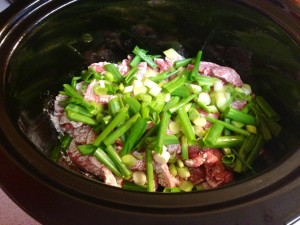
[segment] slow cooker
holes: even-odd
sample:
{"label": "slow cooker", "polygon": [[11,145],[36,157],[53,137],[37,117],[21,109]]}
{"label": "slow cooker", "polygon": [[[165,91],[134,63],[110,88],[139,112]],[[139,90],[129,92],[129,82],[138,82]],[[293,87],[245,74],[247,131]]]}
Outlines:
{"label": "slow cooker", "polygon": [[[198,224],[213,225],[240,224],[291,224],[296,222],[300,214],[300,57],[300,18],[299,1],[261,0],[175,0],[136,0],[130,1],[110,0],[40,0],[38,1],[16,1],[10,7],[0,14],[0,73],[1,77],[0,102],[0,179],[2,188],[16,203],[42,224]],[[57,134],[49,118],[54,97],[65,82],[92,62],[107,60],[114,61],[124,58],[136,43],[154,53],[172,47],[179,49],[186,56],[194,55],[198,49],[203,49],[205,60],[233,67],[240,73],[243,79],[254,87],[254,91],[265,97],[280,114],[282,129],[281,135],[266,146],[268,157],[257,161],[255,166],[257,173],[218,189],[187,193],[149,193],[130,191],[104,185],[100,182],[83,176],[71,169],[53,162],[49,157],[51,151],[58,142]],[[93,38],[88,41],[84,38],[87,34]]]}

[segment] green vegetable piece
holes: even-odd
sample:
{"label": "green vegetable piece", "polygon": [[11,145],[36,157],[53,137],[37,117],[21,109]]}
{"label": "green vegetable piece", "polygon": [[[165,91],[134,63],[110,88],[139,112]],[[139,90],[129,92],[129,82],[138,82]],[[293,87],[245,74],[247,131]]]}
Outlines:
{"label": "green vegetable piece", "polygon": [[108,103],[108,109],[111,115],[114,116],[119,112],[121,108],[121,103],[120,105],[119,99],[120,98],[116,97],[111,99],[110,100]]}
{"label": "green vegetable piece", "polygon": [[238,122],[245,124],[254,125],[254,126],[257,125],[257,122],[255,117],[251,115],[238,110],[230,107],[224,111],[224,116]]}
{"label": "green vegetable piece", "polygon": [[272,120],[277,121],[281,118],[280,117],[277,113],[263,97],[259,96],[258,95],[255,99],[255,101],[259,106],[262,111],[266,114],[268,118]]}
{"label": "green vegetable piece", "polygon": [[210,122],[215,123],[217,122],[221,124],[226,128],[236,133],[241,134],[245,136],[249,136],[252,134],[249,131],[236,127],[233,125],[220,120],[214,118],[210,116],[206,116],[206,120]]}
{"label": "green vegetable piece", "polygon": [[[249,165],[245,163],[247,162],[246,161],[247,155],[252,151],[259,137],[258,135],[251,135],[247,137],[246,137],[243,143],[240,147],[237,153],[237,159],[233,168],[234,171],[238,173],[241,173],[244,169],[245,165]],[[250,168],[252,169],[251,166]]]}
{"label": "green vegetable piece", "polygon": [[196,138],[195,135],[191,122],[188,117],[187,113],[184,108],[179,108],[177,112],[178,112],[178,117],[180,124],[181,124],[184,135],[187,137],[189,143],[191,143],[195,142]]}
{"label": "green vegetable piece", "polygon": [[93,126],[97,125],[97,121],[95,119],[85,116],[81,114],[70,111],[67,111],[67,116],[70,120],[78,122],[81,122],[88,125]]}
{"label": "green vegetable piece", "polygon": [[191,74],[190,79],[192,81],[198,80],[197,79],[197,77],[199,73],[200,62],[202,57],[202,51],[198,51],[195,62],[194,67]]}
{"label": "green vegetable piece", "polygon": [[185,160],[189,159],[188,150],[188,141],[186,137],[184,136],[182,136],[181,141],[181,151],[182,159]]}
{"label": "green vegetable piece", "polygon": [[116,115],[102,131],[96,138],[93,143],[93,145],[98,146],[102,143],[102,142],[114,129],[125,121],[128,116],[128,109],[129,108],[125,107],[121,109],[120,109],[119,113]]}
{"label": "green vegetable piece", "polygon": [[149,121],[145,118],[139,117],[136,122],[133,126],[125,142],[121,151],[120,150],[120,155],[123,156],[129,154],[136,143],[142,136],[145,132],[148,126],[147,122]]}
{"label": "green vegetable piece", "polygon": [[140,116],[140,115],[141,114],[137,113],[128,120],[123,123],[122,125],[112,132],[107,136],[105,138],[103,141],[103,143],[107,146],[112,145],[116,140],[118,138],[124,134],[125,132],[129,130]]}
{"label": "green vegetable piece", "polygon": [[65,107],[65,109],[68,113],[69,112],[77,113],[84,116],[89,117],[93,117],[94,115],[90,113],[87,109],[79,105],[73,104],[75,103],[71,103],[69,104]]}
{"label": "green vegetable piece", "polygon": [[181,86],[182,86],[186,83],[191,72],[189,70],[185,70],[182,74],[179,75],[175,78],[169,82],[164,85],[163,86],[163,90],[164,88],[167,92],[173,94],[171,93],[175,91],[175,90]]}
{"label": "green vegetable piece", "polygon": [[171,108],[169,109],[170,113],[174,113],[175,112],[181,108],[182,108],[191,101],[197,96],[197,94],[194,94],[190,95],[190,96],[183,99],[177,104]]}
{"label": "green vegetable piece", "polygon": [[213,145],[208,147],[221,148],[236,147],[241,145],[242,144],[244,140],[244,136],[242,135],[234,135],[230,136],[221,136],[216,139]]}
{"label": "green vegetable piece", "polygon": [[89,155],[94,153],[94,152],[97,148],[97,147],[91,144],[86,144],[82,145],[78,145],[77,147],[82,155]]}
{"label": "green vegetable piece", "polygon": [[129,108],[133,114],[135,114],[139,112],[141,108],[141,105],[139,101],[134,97],[133,97],[128,94],[125,94],[123,98],[125,102],[129,105]]}
{"label": "green vegetable piece", "polygon": [[174,62],[174,66],[175,68],[184,67],[188,66],[191,62],[192,64],[192,58],[185,58],[187,59],[178,60]]}
{"label": "green vegetable piece", "polygon": [[125,179],[130,179],[132,175],[132,173],[128,167],[123,163],[119,155],[114,148],[110,145],[108,146],[107,146],[105,150],[106,152],[110,157],[114,163],[117,167],[119,171],[121,171],[122,174]]}
{"label": "green vegetable piece", "polygon": [[157,68],[157,65],[156,64],[151,57],[147,56],[145,53],[145,51],[144,51],[137,46],[136,45],[133,51],[133,53],[134,53],[146,62],[147,62],[148,65],[153,68]]}
{"label": "green vegetable piece", "polygon": [[115,65],[110,63],[111,64],[108,64],[104,65],[104,68],[105,70],[113,75],[115,83],[116,82],[121,82],[123,79],[123,77],[116,66]]}
{"label": "green vegetable piece", "polygon": [[147,192],[147,187],[140,185],[134,184],[136,183],[130,182],[125,180],[122,184],[122,188],[128,190],[136,191]]}
{"label": "green vegetable piece", "polygon": [[225,126],[218,122],[212,124],[207,133],[203,139],[204,144],[207,146],[214,146],[214,145],[216,141],[221,135],[223,131],[224,127]]}
{"label": "green vegetable piece", "polygon": [[223,155],[222,157],[222,161],[225,166],[229,166],[231,167],[234,163],[235,159],[235,155],[233,154],[229,154],[227,155]]}
{"label": "green vegetable piece", "polygon": [[68,135],[64,135],[60,137],[59,144],[52,150],[50,158],[54,161],[56,162],[59,158],[61,150],[62,151],[64,152],[65,151],[68,149],[70,144],[72,140],[72,137]]}
{"label": "green vegetable piece", "polygon": [[154,178],[154,171],[152,159],[152,150],[148,149],[146,151],[146,168],[147,180],[148,186],[147,191],[149,192],[153,192],[155,191]]}
{"label": "green vegetable piece", "polygon": [[107,154],[106,155],[105,151],[98,147],[93,154],[93,156],[109,169],[117,176],[121,178],[124,176],[122,174],[117,167]]}
{"label": "green vegetable piece", "polygon": [[161,154],[163,150],[164,140],[166,136],[167,130],[171,116],[171,115],[168,111],[164,111],[162,115],[162,117],[161,121],[159,125],[158,131],[157,140],[155,148],[155,151],[160,154]]}

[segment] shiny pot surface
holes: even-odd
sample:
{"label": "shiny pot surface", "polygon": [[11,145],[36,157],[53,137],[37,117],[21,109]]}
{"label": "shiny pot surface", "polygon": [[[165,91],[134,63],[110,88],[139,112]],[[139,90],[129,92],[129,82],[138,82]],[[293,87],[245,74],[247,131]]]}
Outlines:
{"label": "shiny pot surface", "polygon": [[[0,165],[3,172],[0,176],[1,185],[6,192],[29,213],[43,224],[117,224],[121,222],[128,224],[280,224],[286,223],[300,214],[299,200],[300,170],[299,133],[298,128],[300,124],[300,86],[299,82],[300,64],[300,32],[297,7],[278,1],[227,1],[223,0],[201,1],[54,1],[38,1],[31,3],[17,2],[1,15],[0,52],[1,94],[0,98],[1,138]],[[240,73],[243,79],[254,87],[254,92],[264,96],[281,115],[283,130],[279,138],[274,140],[266,148],[270,156],[256,162],[257,174],[240,180],[233,184],[219,189],[200,192],[174,194],[133,192],[107,186],[93,180],[87,179],[76,173],[54,163],[48,157],[51,150],[57,143],[57,135],[49,119],[47,110],[51,108],[51,101],[63,83],[67,82],[72,74],[77,73],[86,66],[95,61],[115,61],[126,57],[136,43],[155,53],[171,47],[177,48],[186,56],[193,56],[197,50],[203,48],[205,60],[233,67]],[[92,41],[87,42],[82,38],[87,34],[92,35]],[[12,170],[14,176],[9,175]]]}

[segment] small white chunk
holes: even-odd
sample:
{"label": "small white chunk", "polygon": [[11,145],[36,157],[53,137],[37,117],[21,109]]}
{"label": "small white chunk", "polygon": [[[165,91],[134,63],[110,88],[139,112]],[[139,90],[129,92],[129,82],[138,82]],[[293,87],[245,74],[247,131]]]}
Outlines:
{"label": "small white chunk", "polygon": [[214,91],[218,91],[222,90],[224,85],[223,85],[222,81],[219,80],[215,82],[214,85]]}
{"label": "small white chunk", "polygon": [[100,80],[99,83],[99,84],[101,88],[105,88],[105,81],[104,80]]}
{"label": "small white chunk", "polygon": [[152,87],[154,88],[150,88],[149,93],[150,94],[155,97],[160,93],[162,88],[157,85],[157,86]]}
{"label": "small white chunk", "polygon": [[251,94],[252,92],[251,86],[248,84],[243,84],[241,88],[242,88],[243,92],[247,95]]}
{"label": "small white chunk", "polygon": [[167,50],[166,49],[163,53],[165,54],[165,56],[171,59],[176,60],[182,57],[177,51],[172,48],[171,48]]}
{"label": "small white chunk", "polygon": [[152,70],[154,69],[148,69],[145,75],[147,77],[156,77],[158,73],[159,72]]}
{"label": "small white chunk", "polygon": [[131,84],[130,86],[126,86],[123,90],[123,93],[129,93],[133,91],[133,87]]}
{"label": "small white chunk", "polygon": [[180,124],[176,122],[172,121],[169,123],[169,128],[172,133],[174,134],[178,134],[180,131]]}
{"label": "small white chunk", "polygon": [[170,157],[170,153],[168,152],[166,147],[164,145],[163,148],[162,154],[156,154],[154,155],[154,159],[157,163],[161,164],[165,164],[169,161]]}
{"label": "small white chunk", "polygon": [[209,105],[211,103],[211,99],[209,94],[205,92],[202,92],[199,94],[198,101],[204,104],[205,105]]}
{"label": "small white chunk", "polygon": [[193,119],[193,123],[197,126],[201,127],[205,126],[207,122],[205,118],[203,117],[200,117],[196,118],[194,121]]}
{"label": "small white chunk", "polygon": [[215,96],[216,100],[216,106],[220,109],[221,109],[226,105],[227,101],[227,99],[224,93],[225,92],[216,92]]}
{"label": "small white chunk", "polygon": [[166,93],[165,96],[165,100],[163,101],[168,102],[169,102],[171,98],[171,94],[170,93]]}
{"label": "small white chunk", "polygon": [[144,172],[140,171],[137,171],[133,173],[133,179],[134,183],[138,185],[142,185],[146,184],[147,180],[146,174]]}
{"label": "small white chunk", "polygon": [[189,88],[192,93],[196,93],[197,94],[201,92],[202,91],[202,87],[198,85],[192,84],[191,85],[190,83]]}

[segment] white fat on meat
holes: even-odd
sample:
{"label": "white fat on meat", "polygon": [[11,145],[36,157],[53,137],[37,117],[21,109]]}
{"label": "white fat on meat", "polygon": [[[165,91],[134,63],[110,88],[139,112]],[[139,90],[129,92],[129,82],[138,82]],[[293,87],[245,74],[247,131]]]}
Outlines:
{"label": "white fat on meat", "polygon": [[216,77],[229,83],[231,83],[236,86],[240,87],[244,84],[243,83],[238,73],[233,69],[229,67],[221,66],[214,63],[202,61],[200,63],[199,72],[200,72],[206,75]]}
{"label": "white fat on meat", "polygon": [[111,99],[115,96],[113,95],[99,95],[95,94],[94,89],[94,87],[97,83],[98,85],[100,81],[93,80],[87,87],[84,93],[84,99],[87,101],[93,101],[102,105],[107,104],[109,101]]}
{"label": "white fat on meat", "polygon": [[101,163],[93,156],[89,155],[85,156],[81,154],[77,147],[78,144],[90,144],[96,139],[96,134],[94,130],[90,127],[86,125],[81,126],[81,127],[74,129],[72,135],[73,139],[69,147],[68,155],[73,164],[82,170],[102,179],[104,183],[112,186],[120,187],[120,183],[111,171]]}
{"label": "white fat on meat", "polygon": [[50,115],[51,120],[53,124],[58,132],[63,132],[72,133],[73,129],[78,127],[82,126],[82,123],[69,120],[64,109],[59,103],[60,102],[66,100],[68,97],[64,95],[60,94],[56,96],[54,103],[54,111],[53,115]]}
{"label": "white fat on meat", "polygon": [[93,68],[97,73],[102,73],[106,72],[104,68],[105,65],[110,63],[105,61],[104,62],[100,62],[91,64],[89,67]]}
{"label": "white fat on meat", "polygon": [[167,164],[161,164],[154,162],[154,170],[156,174],[157,180],[157,182],[161,185],[165,187],[174,187],[178,186],[179,182],[179,180],[170,173],[169,168]]}
{"label": "white fat on meat", "polygon": [[[130,66],[130,59],[123,59],[121,63],[117,65],[117,67],[119,71],[123,76],[128,73],[131,67]],[[128,58],[130,58],[129,56]]]}
{"label": "white fat on meat", "polygon": [[[200,64],[199,68],[199,72],[207,76],[215,77],[220,79],[226,82],[227,83],[231,83],[236,86],[241,87],[243,84],[239,74],[233,69],[229,67],[219,65],[214,63],[203,61],[201,61]],[[191,64],[187,67],[192,70],[194,66],[194,65]]]}

